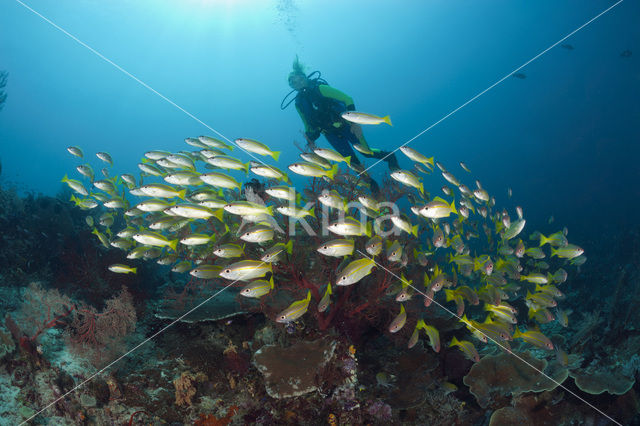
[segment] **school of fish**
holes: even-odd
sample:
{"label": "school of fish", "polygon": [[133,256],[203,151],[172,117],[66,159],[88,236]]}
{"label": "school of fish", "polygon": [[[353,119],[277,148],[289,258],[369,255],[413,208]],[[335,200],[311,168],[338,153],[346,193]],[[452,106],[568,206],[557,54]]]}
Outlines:
{"label": "school of fish", "polygon": [[[475,345],[491,342],[510,352],[509,342],[517,338],[539,348],[553,350],[554,344],[536,325],[556,321],[566,327],[569,313],[557,307],[564,296],[558,288],[568,277],[565,267],[584,263],[583,249],[568,242],[566,229],[547,235],[535,231],[527,238],[522,234],[526,223],[522,208],[516,207],[514,220],[507,210],[497,208],[495,198],[476,180],[473,190],[440,163],[406,145],[399,149],[414,164],[411,169],[390,171],[390,182],[396,182],[411,208],[393,213],[355,174],[339,170],[340,162],[350,166],[350,158],[323,147],[300,155],[302,160],[286,167],[290,172],[324,184],[325,188],[311,200],[293,187],[287,173],[266,161],[277,161],[281,153],[258,141],[241,137],[230,144],[210,136],[184,139],[191,149],[174,152],[156,150],[145,152],[137,173],[109,176],[113,160],[107,152],[95,153],[104,166],[101,180],[88,162],[76,166],[81,179],[62,178],[74,193],[70,200],[81,209],[100,213],[87,215],[87,223],[102,245],[123,250],[125,259],[147,259],[170,267],[173,272],[189,274],[195,279],[218,280],[242,286],[239,295],[258,299],[278,291],[278,274],[273,266],[287,263],[294,250],[301,250],[311,256],[343,259],[339,266],[318,279],[327,285],[319,290],[320,300],[312,300],[311,291],[301,292],[296,300],[273,319],[281,324],[296,321],[313,308],[322,313],[332,308],[332,300],[349,285],[370,286],[374,269],[383,274],[399,271],[388,291],[389,300],[397,302],[397,314],[387,328],[393,334],[409,323],[415,325],[407,346],[415,346],[424,331],[429,346],[437,353],[441,348],[439,331],[420,314],[437,304],[451,311],[469,331],[469,341],[453,337],[447,346],[459,348],[468,359],[477,362],[480,358]],[[320,223],[327,223],[328,234],[317,246],[309,249],[304,227],[286,226],[289,220],[307,220],[318,234]],[[260,197],[234,176],[252,174],[264,180],[264,195]],[[388,118],[354,114],[346,119],[365,124],[391,123]],[[137,269],[123,262],[108,267],[114,273],[135,274]],[[231,154],[235,146],[258,161],[244,162]],[[439,186],[437,174],[443,177],[442,194],[430,193],[426,188]],[[84,161],[83,149],[73,146],[67,152]],[[465,163],[459,163],[464,175],[472,173]],[[525,307],[527,312],[520,314],[516,306]],[[389,236],[390,225],[397,231]]]}

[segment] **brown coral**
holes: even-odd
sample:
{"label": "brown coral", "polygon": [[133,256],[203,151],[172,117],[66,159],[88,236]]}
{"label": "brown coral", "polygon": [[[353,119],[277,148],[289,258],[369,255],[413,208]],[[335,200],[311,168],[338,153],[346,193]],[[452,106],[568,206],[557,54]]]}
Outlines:
{"label": "brown coral", "polygon": [[[564,368],[554,365],[546,371],[548,361],[534,358],[529,351],[517,353],[518,357],[505,353],[494,356],[486,356],[472,367],[468,375],[464,377],[463,382],[467,385],[481,407],[505,405],[510,397],[527,392],[540,392],[554,389],[568,377],[568,371]],[[551,379],[539,373],[543,370]]]}
{"label": "brown coral", "polygon": [[334,354],[336,342],[326,339],[319,339],[315,341],[304,341],[285,348],[273,345],[266,345],[256,352],[254,356],[254,363],[258,369],[264,376],[267,393],[274,398],[282,398],[298,396],[317,390],[316,377],[320,370],[330,361]]}
{"label": "brown coral", "polygon": [[176,378],[173,382],[175,389],[175,404],[179,406],[192,406],[192,399],[196,393],[195,383],[206,380],[208,378],[202,373],[194,374],[187,371],[182,373],[180,377]]}
{"label": "brown coral", "polygon": [[635,382],[634,378],[629,378],[615,371],[607,371],[607,369],[597,370],[593,369],[574,370],[569,373],[578,388],[587,393],[596,395],[605,392],[614,395],[622,395],[629,391],[633,386]]}

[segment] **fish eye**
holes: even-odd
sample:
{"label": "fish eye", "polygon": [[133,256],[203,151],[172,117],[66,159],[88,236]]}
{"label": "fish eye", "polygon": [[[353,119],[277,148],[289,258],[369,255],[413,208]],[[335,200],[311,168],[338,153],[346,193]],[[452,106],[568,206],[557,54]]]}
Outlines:
{"label": "fish eye", "polygon": [[321,247],[325,250],[329,247],[325,245],[326,246]]}
{"label": "fish eye", "polygon": [[346,276],[342,276],[340,279],[343,281],[344,281],[348,278]]}
{"label": "fish eye", "polygon": [[225,272],[225,273],[229,273],[232,271],[230,269],[226,269]]}

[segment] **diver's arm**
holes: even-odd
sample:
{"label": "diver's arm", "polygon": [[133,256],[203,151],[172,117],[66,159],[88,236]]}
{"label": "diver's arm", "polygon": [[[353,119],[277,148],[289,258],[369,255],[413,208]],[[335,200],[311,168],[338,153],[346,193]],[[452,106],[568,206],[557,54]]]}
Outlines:
{"label": "diver's arm", "polygon": [[312,142],[319,138],[320,134],[320,133],[319,129],[311,128],[310,127],[304,115],[301,111],[297,104],[296,108],[302,120],[305,127],[305,135],[308,141]]}
{"label": "diver's arm", "polygon": [[334,99],[345,104],[347,111],[351,111],[355,110],[355,106],[352,98],[347,95],[339,90],[327,85],[319,85],[318,88],[322,96],[329,98]]}

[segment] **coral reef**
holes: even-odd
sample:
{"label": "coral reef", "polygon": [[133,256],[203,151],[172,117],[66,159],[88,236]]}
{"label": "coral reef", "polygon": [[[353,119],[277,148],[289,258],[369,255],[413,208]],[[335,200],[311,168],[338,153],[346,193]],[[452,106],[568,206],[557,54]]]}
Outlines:
{"label": "coral reef", "polygon": [[573,378],[576,385],[580,390],[589,394],[597,395],[606,392],[613,395],[622,395],[628,392],[635,383],[635,379],[627,377],[616,371],[606,368],[599,369],[593,368],[588,368],[584,369],[578,369],[570,371],[569,375]]}
{"label": "coral reef", "polygon": [[[505,353],[494,356],[484,356],[480,362],[475,364],[464,378],[464,384],[468,386],[481,408],[501,406],[507,404],[510,397],[519,395],[528,392],[542,392],[554,389],[567,378],[568,372],[566,368],[547,369],[547,360],[535,358],[530,351],[516,353],[518,357]],[[542,375],[537,371],[544,371],[552,380]]]}
{"label": "coral reef", "polygon": [[193,400],[192,400],[196,393],[196,383],[207,380],[207,376],[202,373],[193,374],[193,373],[186,371],[173,381],[175,389],[175,404],[181,406],[190,406],[193,404]]}
{"label": "coral reef", "polygon": [[316,377],[332,358],[336,347],[336,342],[327,338],[323,338],[313,341],[304,341],[298,342],[288,347],[281,347],[274,345],[268,345],[261,348],[254,354],[253,362],[256,367],[263,375],[265,379],[265,387],[268,394],[274,398],[288,398],[302,395],[318,390],[318,383]]}

